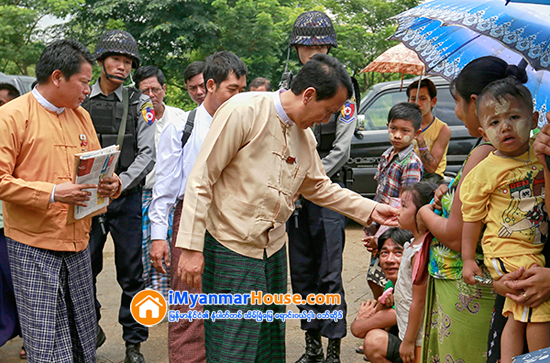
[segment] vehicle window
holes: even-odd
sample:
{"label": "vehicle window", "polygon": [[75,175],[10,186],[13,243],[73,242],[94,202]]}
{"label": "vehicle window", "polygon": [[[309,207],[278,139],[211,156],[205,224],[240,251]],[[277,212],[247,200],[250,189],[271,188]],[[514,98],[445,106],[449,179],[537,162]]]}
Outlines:
{"label": "vehicle window", "polygon": [[448,87],[443,88],[438,88],[437,99],[438,100],[433,112],[438,118],[445,122],[450,126],[462,126],[463,124],[456,116],[454,111],[455,107],[455,102],[450,92]]}
{"label": "vehicle window", "polygon": [[[363,125],[363,130],[379,130],[386,129],[387,119],[389,111],[395,104],[406,101],[407,99],[405,91],[400,92],[387,92],[381,95],[366,109],[364,116]],[[361,116],[359,120],[363,119]]]}
{"label": "vehicle window", "polygon": [[[361,110],[358,119],[358,128],[365,131],[372,130],[381,130],[386,129],[387,120],[387,116],[392,106],[398,103],[407,101],[406,90],[405,86],[401,92],[398,88],[388,90],[382,92],[368,105]],[[449,91],[449,85],[440,85],[437,87],[438,93],[437,97],[438,101],[433,111],[434,115],[450,126],[460,126],[464,124],[456,117],[454,110],[455,106],[454,100]],[[369,92],[377,92],[373,90]],[[365,98],[367,100],[368,94]]]}

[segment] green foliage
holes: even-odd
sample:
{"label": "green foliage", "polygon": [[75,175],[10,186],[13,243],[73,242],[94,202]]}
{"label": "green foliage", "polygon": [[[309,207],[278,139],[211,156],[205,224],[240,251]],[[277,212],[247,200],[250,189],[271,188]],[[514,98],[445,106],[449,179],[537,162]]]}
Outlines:
{"label": "green foliage", "polygon": [[[183,71],[188,64],[196,60],[202,60],[215,51],[230,50],[241,57],[249,69],[248,81],[258,76],[267,77],[276,87],[287,62],[288,40],[292,26],[298,15],[307,10],[325,11],[333,20],[338,37],[339,47],[331,50],[331,54],[345,64],[350,74],[358,78],[363,90],[381,80],[398,79],[401,75],[359,74],[362,69],[384,51],[396,43],[385,40],[394,32],[395,24],[388,18],[418,4],[420,0],[18,0],[0,0],[0,71],[27,74],[36,62],[46,42],[54,37],[60,37],[59,32],[83,42],[92,52],[101,34],[109,29],[123,29],[129,31],[138,41],[143,65],[152,64],[159,66],[165,72],[168,90],[167,97],[171,104],[188,109],[195,107],[184,88]],[[37,28],[37,24],[46,14],[62,18],[69,16],[70,21],[46,31]],[[290,49],[289,70],[298,71],[300,64],[295,51]],[[98,69],[94,69],[94,75],[98,74]]]}
{"label": "green foliage", "polygon": [[27,75],[37,61],[44,47],[43,39],[53,30],[43,30],[38,28],[38,24],[41,19],[47,15],[62,18],[73,12],[76,7],[80,4],[80,0],[0,0],[0,71],[7,73],[23,74]]}

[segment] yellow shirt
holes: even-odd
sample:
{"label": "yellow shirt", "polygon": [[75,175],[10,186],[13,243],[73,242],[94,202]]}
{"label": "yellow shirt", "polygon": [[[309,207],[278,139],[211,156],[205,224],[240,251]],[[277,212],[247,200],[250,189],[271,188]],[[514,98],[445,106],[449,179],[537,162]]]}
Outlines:
{"label": "yellow shirt", "polygon": [[540,234],[546,234],[548,227],[548,219],[545,211],[544,200],[544,173],[543,168],[536,158],[532,147],[530,147],[529,157],[531,162],[518,161],[528,159],[527,153],[514,159],[501,157],[491,154],[470,171],[462,183],[460,194],[464,221],[469,222],[483,221],[486,225],[482,241],[484,256],[490,258],[507,257],[541,253],[544,245]]}
{"label": "yellow shirt", "polygon": [[49,203],[54,184],[60,184],[72,180],[75,154],[83,151],[81,135],[86,135],[87,151],[99,149],[100,145],[89,114],[81,107],[75,110],[67,109],[61,114],[46,110],[30,92],[3,106],[0,115],[0,198],[4,203],[4,226],[6,236],[19,242],[39,248],[60,251],[81,251],[87,247],[92,219],[88,218],[66,225],[68,205],[60,203]]}
{"label": "yellow shirt", "polygon": [[[431,151],[436,140],[441,130],[441,129],[447,124],[437,118],[435,118],[431,125],[425,130],[422,134],[427,146],[429,151]],[[447,163],[446,157],[448,149],[448,144],[438,166],[435,172],[443,178]],[[420,154],[416,140],[414,140],[414,150],[418,156]]]}
{"label": "yellow shirt", "polygon": [[285,223],[294,210],[293,196],[299,191],[307,199],[321,206],[333,209],[365,225],[376,203],[333,183],[326,175],[316,149],[316,141],[311,129],[303,130],[282,120],[277,113],[275,102],[279,96],[275,93],[244,93],[233,97],[217,110],[187,183],[180,226],[176,246],[202,252],[206,229],[221,244],[239,254],[262,260],[265,251],[269,257],[283,247],[286,241]]}

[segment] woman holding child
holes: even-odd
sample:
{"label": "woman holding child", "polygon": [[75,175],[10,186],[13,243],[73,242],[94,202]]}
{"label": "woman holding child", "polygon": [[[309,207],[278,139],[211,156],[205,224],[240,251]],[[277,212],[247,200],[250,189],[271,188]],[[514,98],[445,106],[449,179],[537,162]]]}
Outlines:
{"label": "woman holding child", "polygon": [[[423,207],[419,212],[419,218],[427,227],[435,237],[430,248],[429,275],[426,302],[425,337],[422,350],[422,362],[464,362],[468,363],[485,362],[491,351],[487,352],[487,342],[495,296],[492,285],[485,284],[467,285],[462,278],[463,262],[460,255],[463,224],[461,209],[460,192],[463,179],[473,168],[496,149],[489,144],[481,142],[472,152],[446,193],[439,198],[443,213],[443,217],[434,213],[434,204]],[[527,81],[526,72],[495,57],[483,57],[470,62],[452,83],[452,91],[456,103],[455,112],[458,118],[462,120],[472,136],[480,137],[480,125],[476,111],[476,101],[483,88],[492,82],[512,76],[522,83]],[[475,259],[483,261],[482,255],[478,252]],[[485,277],[491,277],[486,272]]]}

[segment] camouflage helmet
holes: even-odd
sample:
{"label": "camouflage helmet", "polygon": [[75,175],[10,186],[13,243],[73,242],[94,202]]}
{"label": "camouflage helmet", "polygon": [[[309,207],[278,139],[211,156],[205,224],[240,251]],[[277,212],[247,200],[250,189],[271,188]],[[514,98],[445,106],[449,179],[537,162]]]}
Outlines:
{"label": "camouflage helmet", "polygon": [[102,60],[107,57],[114,54],[121,54],[127,56],[133,60],[133,68],[138,68],[140,61],[138,46],[134,37],[126,31],[120,30],[111,30],[104,33],[98,41],[94,55],[96,60]]}
{"label": "camouflage helmet", "polygon": [[290,36],[289,47],[302,45],[303,46],[309,46],[326,45],[334,47],[337,47],[337,40],[335,31],[331,20],[325,13],[318,11],[308,11],[299,15],[295,22]]}

